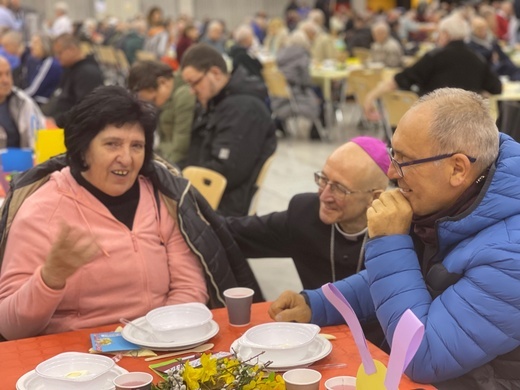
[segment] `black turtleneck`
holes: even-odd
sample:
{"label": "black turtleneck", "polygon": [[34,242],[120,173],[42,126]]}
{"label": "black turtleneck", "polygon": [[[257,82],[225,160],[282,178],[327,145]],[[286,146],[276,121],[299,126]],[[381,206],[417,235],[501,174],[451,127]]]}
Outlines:
{"label": "black turtleneck", "polygon": [[[473,205],[475,201],[481,192],[489,172],[489,166],[461,195],[451,206],[447,208],[426,216],[414,216],[412,220],[412,227],[413,233],[412,238],[419,238],[413,240],[418,256],[421,260],[423,272],[426,273],[431,265],[431,262],[437,253],[438,249],[436,223],[441,220],[448,217],[454,217],[461,214]],[[422,246],[422,250],[419,250],[418,246]]]}
{"label": "black turtleneck", "polygon": [[119,196],[111,196],[101,191],[85,179],[81,173],[71,169],[71,173],[74,178],[80,185],[86,189],[100,201],[111,213],[116,219],[132,230],[134,219],[140,196],[140,192],[138,180],[136,180],[132,187],[125,193]]}

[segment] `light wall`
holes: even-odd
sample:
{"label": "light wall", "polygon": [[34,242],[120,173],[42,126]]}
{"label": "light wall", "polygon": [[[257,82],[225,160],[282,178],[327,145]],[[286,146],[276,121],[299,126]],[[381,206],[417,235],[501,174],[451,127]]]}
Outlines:
{"label": "light wall", "polygon": [[[73,20],[83,20],[90,17],[97,17],[95,3],[104,4],[107,14],[124,20],[132,17],[139,13],[146,14],[147,10],[153,6],[159,6],[163,9],[166,16],[176,16],[182,13],[192,16],[199,21],[207,18],[224,20],[229,29],[233,29],[260,10],[265,12],[270,16],[282,16],[287,4],[287,0],[163,0],[64,0],[70,7],[70,15]],[[54,14],[53,7],[57,0],[22,0],[22,4],[38,11],[43,18],[52,19]],[[353,6],[357,9],[363,9],[366,0],[352,0]]]}

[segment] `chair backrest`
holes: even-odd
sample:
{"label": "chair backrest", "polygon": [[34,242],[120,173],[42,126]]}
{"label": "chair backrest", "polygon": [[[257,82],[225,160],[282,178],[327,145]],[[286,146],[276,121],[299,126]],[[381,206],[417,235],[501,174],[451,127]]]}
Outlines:
{"label": "chair backrest", "polygon": [[100,46],[96,46],[95,51],[97,56],[98,62],[102,65],[116,67],[118,64],[115,51],[113,47],[105,45],[98,45]]}
{"label": "chair backrest", "polygon": [[182,172],[183,176],[188,179],[191,183],[206,199],[213,209],[217,209],[227,184],[227,181],[225,177],[219,173],[210,169],[196,166],[187,166]]}
{"label": "chair backrest", "polygon": [[256,187],[255,193],[252,198],[248,214],[253,216],[257,210],[259,193],[263,186],[268,171],[274,160],[275,154],[273,154],[265,161],[259,173],[255,183]]}
{"label": "chair backrest", "polygon": [[87,42],[81,42],[80,45],[80,49],[83,55],[89,55],[93,53],[93,48],[91,44]]}
{"label": "chair backrest", "polygon": [[362,64],[366,64],[369,60],[371,56],[371,54],[370,49],[362,47],[354,47],[352,50],[354,57],[358,58]]}
{"label": "chair backrest", "polygon": [[146,61],[148,60],[153,61],[157,61],[157,58],[154,53],[143,50],[137,50],[136,53],[136,59],[140,61]]}
{"label": "chair backrest", "polygon": [[291,92],[285,76],[278,68],[272,67],[273,68],[263,69],[262,74],[264,78],[264,81],[267,87],[270,98],[271,97],[289,99],[291,98]]}
{"label": "chair backrest", "polygon": [[125,76],[128,75],[129,69],[130,69],[130,65],[124,52],[120,49],[115,49],[115,54],[117,61],[119,69]]}
{"label": "chair backrest", "polygon": [[359,105],[363,106],[366,97],[369,91],[375,88],[379,83],[382,79],[382,69],[357,69],[350,72],[348,78],[348,82],[350,90],[353,94],[356,100]]}
{"label": "chair backrest", "polygon": [[390,126],[395,129],[399,121],[404,114],[419,98],[417,94],[411,91],[406,91],[398,90],[383,94],[380,99],[384,111],[385,119]]}

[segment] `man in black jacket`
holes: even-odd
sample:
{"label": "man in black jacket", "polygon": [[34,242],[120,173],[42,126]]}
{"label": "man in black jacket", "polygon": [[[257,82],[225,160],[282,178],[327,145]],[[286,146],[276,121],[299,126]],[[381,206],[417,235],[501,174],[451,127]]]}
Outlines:
{"label": "man in black jacket", "polygon": [[54,40],[53,47],[54,54],[64,69],[59,85],[54,94],[46,105],[41,108],[45,116],[53,117],[58,127],[63,127],[67,112],[87,95],[97,87],[103,85],[104,81],[104,76],[98,64],[92,56],[86,56],[82,53],[79,40],[70,34],[66,33],[59,36]]}
{"label": "man in black jacket", "polygon": [[196,44],[189,48],[184,55],[181,64],[182,76],[197,97],[200,107],[194,119],[191,142],[186,165],[202,166],[221,173],[227,180],[227,186],[218,209],[223,215],[236,216],[247,215],[250,203],[255,191],[255,181],[263,164],[274,152],[276,148],[275,128],[267,104],[267,88],[257,77],[249,77],[243,67],[238,67],[232,74],[228,73],[225,61],[219,52],[207,44]]}
{"label": "man in black jacket", "polygon": [[472,31],[469,42],[467,43],[468,47],[483,57],[487,62],[493,71],[500,76],[508,76],[510,80],[516,81],[520,80],[520,69],[516,66],[502,49],[498,41],[491,32],[486,19],[480,16],[474,16],[471,21],[471,29]]}
{"label": "man in black jacket", "polygon": [[367,95],[364,104],[365,115],[369,118],[374,116],[376,111],[375,102],[382,94],[398,89],[405,90],[411,90],[422,96],[436,89],[446,87],[459,88],[479,93],[486,92],[490,94],[501,94],[502,86],[500,80],[483,58],[468,48],[464,41],[469,35],[469,24],[459,15],[453,14],[441,20],[438,29],[437,48],[427,53],[414,64],[395,75],[393,79],[383,81]]}
{"label": "man in black jacket", "polygon": [[233,69],[237,68],[241,66],[245,69],[250,76],[255,76],[263,80],[262,70],[264,65],[249,51],[254,41],[254,33],[252,28],[247,25],[241,25],[234,31],[234,37],[236,44],[229,50],[229,55],[233,61]]}
{"label": "man in black jacket", "polygon": [[388,179],[386,174],[390,161],[386,146],[382,141],[364,136],[355,138],[334,151],[327,160],[321,172],[315,173],[315,180],[318,187],[318,193],[298,194],[292,198],[286,211],[272,213],[264,216],[232,217],[226,218],[227,226],[246,258],[273,257],[292,257],[305,290],[317,288],[328,282],[339,280],[356,273],[364,267],[364,249],[367,227],[366,210],[371,204],[388,186]]}

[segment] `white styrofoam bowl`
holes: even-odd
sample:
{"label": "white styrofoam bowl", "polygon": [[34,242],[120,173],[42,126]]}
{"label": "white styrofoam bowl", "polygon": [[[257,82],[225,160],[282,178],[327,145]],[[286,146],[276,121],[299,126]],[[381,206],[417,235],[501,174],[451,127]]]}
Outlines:
{"label": "white styrofoam bowl", "polygon": [[105,381],[105,375],[114,367],[115,363],[112,359],[102,355],[95,355],[86,353],[74,352],[66,352],[57,355],[37,365],[35,371],[50,388],[57,388],[65,390],[90,389],[101,388]]}
{"label": "white styrofoam bowl", "polygon": [[155,336],[161,341],[166,342],[170,342],[182,340],[188,341],[197,338],[206,333],[211,326],[212,314],[210,310],[202,303],[187,303],[167,306],[154,309],[147,313],[145,317],[152,329]]}
{"label": "white styrofoam bowl", "polygon": [[276,322],[272,323],[267,323],[255,326],[246,331],[243,336],[239,339],[239,345],[245,346],[251,349],[254,355],[264,352],[261,356],[261,361],[272,361],[277,365],[281,365],[289,361],[293,362],[303,358],[307,351],[308,346],[318,334],[320,330],[319,326],[312,324],[305,324],[286,322]]}

